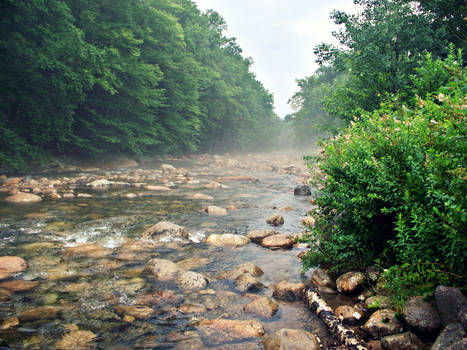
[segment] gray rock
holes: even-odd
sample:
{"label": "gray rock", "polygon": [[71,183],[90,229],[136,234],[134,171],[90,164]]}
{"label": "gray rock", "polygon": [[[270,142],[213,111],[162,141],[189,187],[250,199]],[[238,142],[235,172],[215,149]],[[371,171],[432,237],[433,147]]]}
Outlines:
{"label": "gray rock", "polygon": [[319,350],[320,346],[319,342],[313,334],[309,332],[301,330],[289,329],[281,329],[277,331],[266,336],[263,343],[265,350],[283,350],[287,349],[292,350],[298,350],[302,349],[313,350]]}
{"label": "gray rock", "polygon": [[244,273],[236,278],[235,281],[235,288],[240,291],[244,293],[248,291],[253,291],[262,289],[264,286],[258,279],[258,278],[248,273]]}
{"label": "gray rock", "polygon": [[438,332],[442,327],[441,320],[436,309],[432,305],[427,302],[425,302],[421,296],[417,296],[411,298],[406,302],[403,313],[406,321],[409,326],[420,332],[425,333],[429,333]]}
{"label": "gray rock", "polygon": [[382,309],[384,310],[379,310],[372,314],[368,320],[363,327],[373,338],[378,338],[403,332],[403,328],[400,322],[396,319],[394,311],[387,309]]}
{"label": "gray rock", "polygon": [[381,343],[383,349],[388,350],[419,350],[423,349],[423,343],[413,333],[409,332],[405,332],[400,334],[388,336],[382,338]]}
{"label": "gray rock", "polygon": [[311,196],[311,190],[309,186],[302,184],[297,186],[296,186],[294,190],[294,195],[309,196]]}
{"label": "gray rock", "polygon": [[464,329],[467,333],[467,305],[463,305],[460,310],[458,314],[458,317],[460,322],[463,326]]}
{"label": "gray rock", "polygon": [[467,348],[467,338],[465,338],[463,339],[458,341],[447,347],[446,350],[466,350]]}
{"label": "gray rock", "polygon": [[438,311],[440,315],[443,325],[445,326],[450,323],[455,322],[459,322],[459,312],[464,305],[467,305],[467,297],[461,292],[459,288],[450,287],[444,286],[438,286],[435,291],[435,297]]}
{"label": "gray rock", "polygon": [[142,237],[143,239],[162,240],[185,239],[189,239],[189,234],[184,227],[175,224],[170,222],[161,221],[147,229],[147,230],[143,232]]}
{"label": "gray rock", "polygon": [[461,340],[467,335],[460,323],[449,323],[443,330],[439,335],[432,347],[431,350],[446,350],[450,346]]}
{"label": "gray rock", "polygon": [[188,271],[181,274],[177,281],[180,288],[188,290],[196,290],[203,289],[208,285],[208,281],[206,277],[203,275],[199,273],[191,271]]}

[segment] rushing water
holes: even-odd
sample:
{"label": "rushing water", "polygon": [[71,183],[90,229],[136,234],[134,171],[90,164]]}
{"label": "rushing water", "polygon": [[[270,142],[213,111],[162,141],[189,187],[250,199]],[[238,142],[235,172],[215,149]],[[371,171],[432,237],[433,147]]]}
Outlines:
{"label": "rushing water", "polygon": [[[39,281],[39,285],[30,291],[0,298],[0,321],[17,315],[26,310],[46,305],[59,308],[60,312],[55,318],[21,322],[17,327],[0,332],[0,336],[14,349],[53,349],[55,344],[72,325],[92,332],[97,336],[90,348],[103,349],[153,348],[201,349],[208,348],[198,337],[196,325],[202,319],[226,318],[233,319],[256,319],[262,322],[267,333],[282,328],[304,329],[317,334],[324,343],[328,342],[326,331],[317,319],[305,309],[302,302],[286,302],[278,300],[279,310],[271,319],[263,319],[244,312],[242,307],[252,300],[235,290],[233,280],[217,279],[219,272],[234,269],[239,263],[252,262],[265,271],[260,280],[267,288],[256,294],[272,296],[272,286],[282,280],[297,282],[306,278],[300,274],[299,249],[272,251],[252,243],[239,248],[215,247],[203,243],[204,238],[211,233],[234,233],[243,235],[252,230],[269,228],[265,221],[269,216],[278,212],[274,207],[291,206],[293,210],[280,213],[286,219],[279,232],[290,234],[302,231],[300,220],[310,208],[309,197],[294,197],[293,189],[304,170],[300,159],[256,156],[237,160],[207,157],[190,160],[173,160],[169,163],[184,171],[161,175],[158,164],[147,164],[144,172],[133,169],[101,170],[55,174],[56,178],[61,177],[106,175],[115,178],[146,174],[137,181],[159,185],[172,181],[173,185],[171,192],[154,193],[150,196],[127,199],[123,194],[139,191],[132,187],[118,187],[97,191],[78,185],[75,192],[92,193],[94,197],[65,200],[45,200],[41,203],[29,205],[0,204],[0,256],[11,255],[23,257],[29,264],[28,270],[17,276],[18,279]],[[175,284],[158,282],[148,273],[143,271],[147,261],[154,257],[171,260],[190,270],[204,274],[210,281],[206,291],[180,291]],[[139,239],[144,229],[162,220],[184,226],[192,234],[190,243],[172,242],[128,253],[121,248],[126,242]],[[147,320],[126,318],[116,312],[116,305],[135,305],[137,296],[163,290],[171,290],[181,302],[153,306],[155,314]],[[204,185],[224,175],[254,175],[259,181],[234,181],[224,182],[229,188],[208,190]],[[81,243],[91,243],[104,248],[92,256],[67,254],[67,248]],[[209,204],[223,207],[234,206],[239,210],[229,212],[227,216],[209,216],[200,209]],[[260,337],[241,344],[227,344],[221,349],[262,349]],[[203,304],[201,312],[192,314],[181,306]],[[189,198],[194,192],[213,196],[214,200],[200,200]],[[188,173],[190,181],[183,181],[182,172]],[[287,172],[279,169],[296,169]],[[293,162],[296,167],[286,167]]]}

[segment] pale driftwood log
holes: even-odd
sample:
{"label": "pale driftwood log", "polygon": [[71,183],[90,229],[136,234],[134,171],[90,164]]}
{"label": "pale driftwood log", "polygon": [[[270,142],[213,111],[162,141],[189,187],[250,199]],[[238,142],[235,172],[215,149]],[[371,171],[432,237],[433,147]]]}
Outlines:
{"label": "pale driftwood log", "polygon": [[323,321],[331,333],[332,334],[337,336],[338,340],[350,350],[368,350],[367,345],[362,341],[360,341],[353,330],[346,326],[337,318],[332,310],[313,288],[310,287],[306,289],[304,296],[304,301],[308,308],[315,312],[319,319]]}

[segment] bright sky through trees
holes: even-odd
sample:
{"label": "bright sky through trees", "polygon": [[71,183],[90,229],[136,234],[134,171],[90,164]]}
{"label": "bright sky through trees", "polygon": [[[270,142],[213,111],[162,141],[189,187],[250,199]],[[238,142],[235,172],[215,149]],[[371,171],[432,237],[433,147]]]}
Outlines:
{"label": "bright sky through trees", "polygon": [[280,0],[195,0],[201,10],[213,9],[221,14],[229,26],[228,35],[236,37],[246,56],[251,56],[254,60],[253,71],[257,74],[258,78],[274,95],[276,113],[282,118],[293,111],[287,102],[297,89],[295,80],[312,74],[317,67],[313,53],[313,47],[323,41],[334,42],[331,33],[336,27],[329,18],[329,13],[335,9],[352,13],[356,8],[352,0],[292,0],[288,1]]}

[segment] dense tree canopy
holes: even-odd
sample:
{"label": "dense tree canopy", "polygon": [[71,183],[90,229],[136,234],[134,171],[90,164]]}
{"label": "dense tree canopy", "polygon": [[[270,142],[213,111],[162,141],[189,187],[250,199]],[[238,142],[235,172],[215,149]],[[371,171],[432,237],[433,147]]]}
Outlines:
{"label": "dense tree canopy", "polygon": [[31,158],[35,158],[47,151],[88,155],[104,153],[151,154],[237,149],[263,144],[278,119],[273,110],[273,98],[250,71],[251,59],[245,58],[234,39],[223,36],[227,25],[219,14],[212,11],[202,14],[191,0],[77,0],[23,1],[5,0],[0,3],[0,57],[2,64],[0,94],[0,166],[11,169],[24,167]]}

